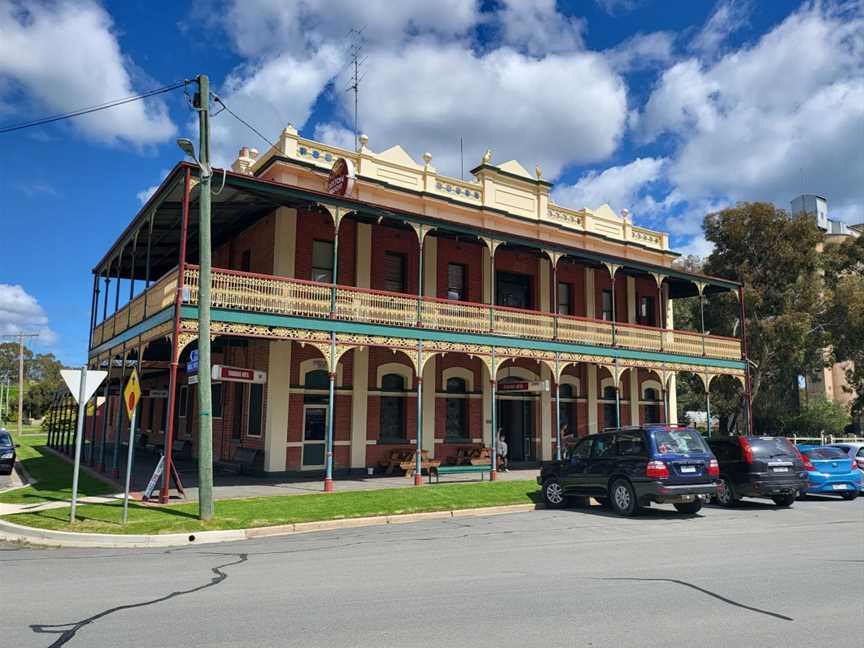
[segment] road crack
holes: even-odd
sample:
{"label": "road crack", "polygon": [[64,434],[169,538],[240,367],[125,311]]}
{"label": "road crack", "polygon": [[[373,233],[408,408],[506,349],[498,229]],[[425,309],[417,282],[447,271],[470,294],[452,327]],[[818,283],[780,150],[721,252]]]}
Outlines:
{"label": "road crack", "polygon": [[693,589],[733,606],[745,609],[776,618],[787,621],[794,621],[793,618],[777,613],[746,605],[728,598],[706,589],[684,581],[676,579],[658,578],[622,577],[598,577],[591,580],[612,581],[653,582],[664,582],[676,584]]}
{"label": "road crack", "polygon": [[196,593],[224,582],[229,576],[223,569],[245,563],[248,559],[248,553],[235,553],[233,554],[219,554],[235,556],[236,560],[218,565],[210,569],[213,574],[209,582],[186,590],[178,590],[157,598],[142,602],[113,607],[76,622],[61,624],[32,624],[30,627],[33,632],[39,634],[59,634],[58,638],[48,648],[56,648],[63,646],[74,638],[79,630],[114,613],[126,610],[144,607],[163,602],[177,597]]}

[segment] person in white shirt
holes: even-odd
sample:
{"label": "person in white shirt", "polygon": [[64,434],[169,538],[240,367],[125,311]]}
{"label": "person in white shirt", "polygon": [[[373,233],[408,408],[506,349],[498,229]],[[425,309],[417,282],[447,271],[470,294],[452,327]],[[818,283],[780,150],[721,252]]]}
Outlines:
{"label": "person in white shirt", "polygon": [[508,446],[503,432],[503,428],[499,428],[498,432],[497,447],[497,470],[500,472],[509,470],[507,458],[508,452]]}

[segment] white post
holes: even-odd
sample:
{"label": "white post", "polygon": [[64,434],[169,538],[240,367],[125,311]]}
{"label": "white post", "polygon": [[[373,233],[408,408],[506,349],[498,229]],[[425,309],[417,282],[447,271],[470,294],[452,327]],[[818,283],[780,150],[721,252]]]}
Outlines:
{"label": "white post", "polygon": [[122,522],[124,526],[127,522],[128,516],[128,505],[130,488],[131,474],[133,459],[134,438],[137,409],[137,405],[132,414],[130,421],[128,450],[126,472],[124,494],[124,500]]}
{"label": "white post", "polygon": [[86,406],[85,398],[86,392],[86,382],[87,368],[86,365],[81,367],[78,403],[78,415],[76,432],[75,451],[73,474],[72,495],[70,515],[70,523],[76,522],[76,511],[81,449],[82,444],[83,428]]}

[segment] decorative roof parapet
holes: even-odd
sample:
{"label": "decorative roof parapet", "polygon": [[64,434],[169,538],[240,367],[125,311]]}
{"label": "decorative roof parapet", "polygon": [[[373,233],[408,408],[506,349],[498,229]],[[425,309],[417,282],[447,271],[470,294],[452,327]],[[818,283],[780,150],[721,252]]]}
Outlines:
{"label": "decorative roof parapet", "polygon": [[253,175],[274,155],[296,160],[328,172],[337,158],[343,157],[353,162],[359,180],[367,180],[405,190],[435,196],[474,207],[486,207],[521,217],[550,223],[565,228],[662,251],[669,250],[667,234],[635,226],[629,220],[618,215],[606,204],[594,209],[583,208],[578,210],[557,205],[550,198],[551,183],[543,179],[538,165],[532,175],[515,159],[498,165],[492,164],[492,150],[487,150],[480,165],[471,170],[473,180],[463,180],[440,175],[432,164],[432,155],[426,152],[420,164],[398,145],[377,153],[368,148],[368,136],[361,134],[359,150],[354,151],[300,137],[296,129],[290,124],[281,132],[277,145],[261,156],[244,147],[231,168],[238,172]]}

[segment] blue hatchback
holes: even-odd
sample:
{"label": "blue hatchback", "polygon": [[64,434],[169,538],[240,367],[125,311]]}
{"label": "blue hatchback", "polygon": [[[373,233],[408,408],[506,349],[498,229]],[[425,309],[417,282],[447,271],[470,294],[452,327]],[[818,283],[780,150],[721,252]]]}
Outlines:
{"label": "blue hatchback", "polygon": [[809,446],[799,446],[804,461],[809,483],[806,493],[811,494],[828,494],[839,495],[847,500],[854,500],[857,496],[862,487],[862,471],[855,465],[854,460],[840,449],[824,446],[817,447]]}

